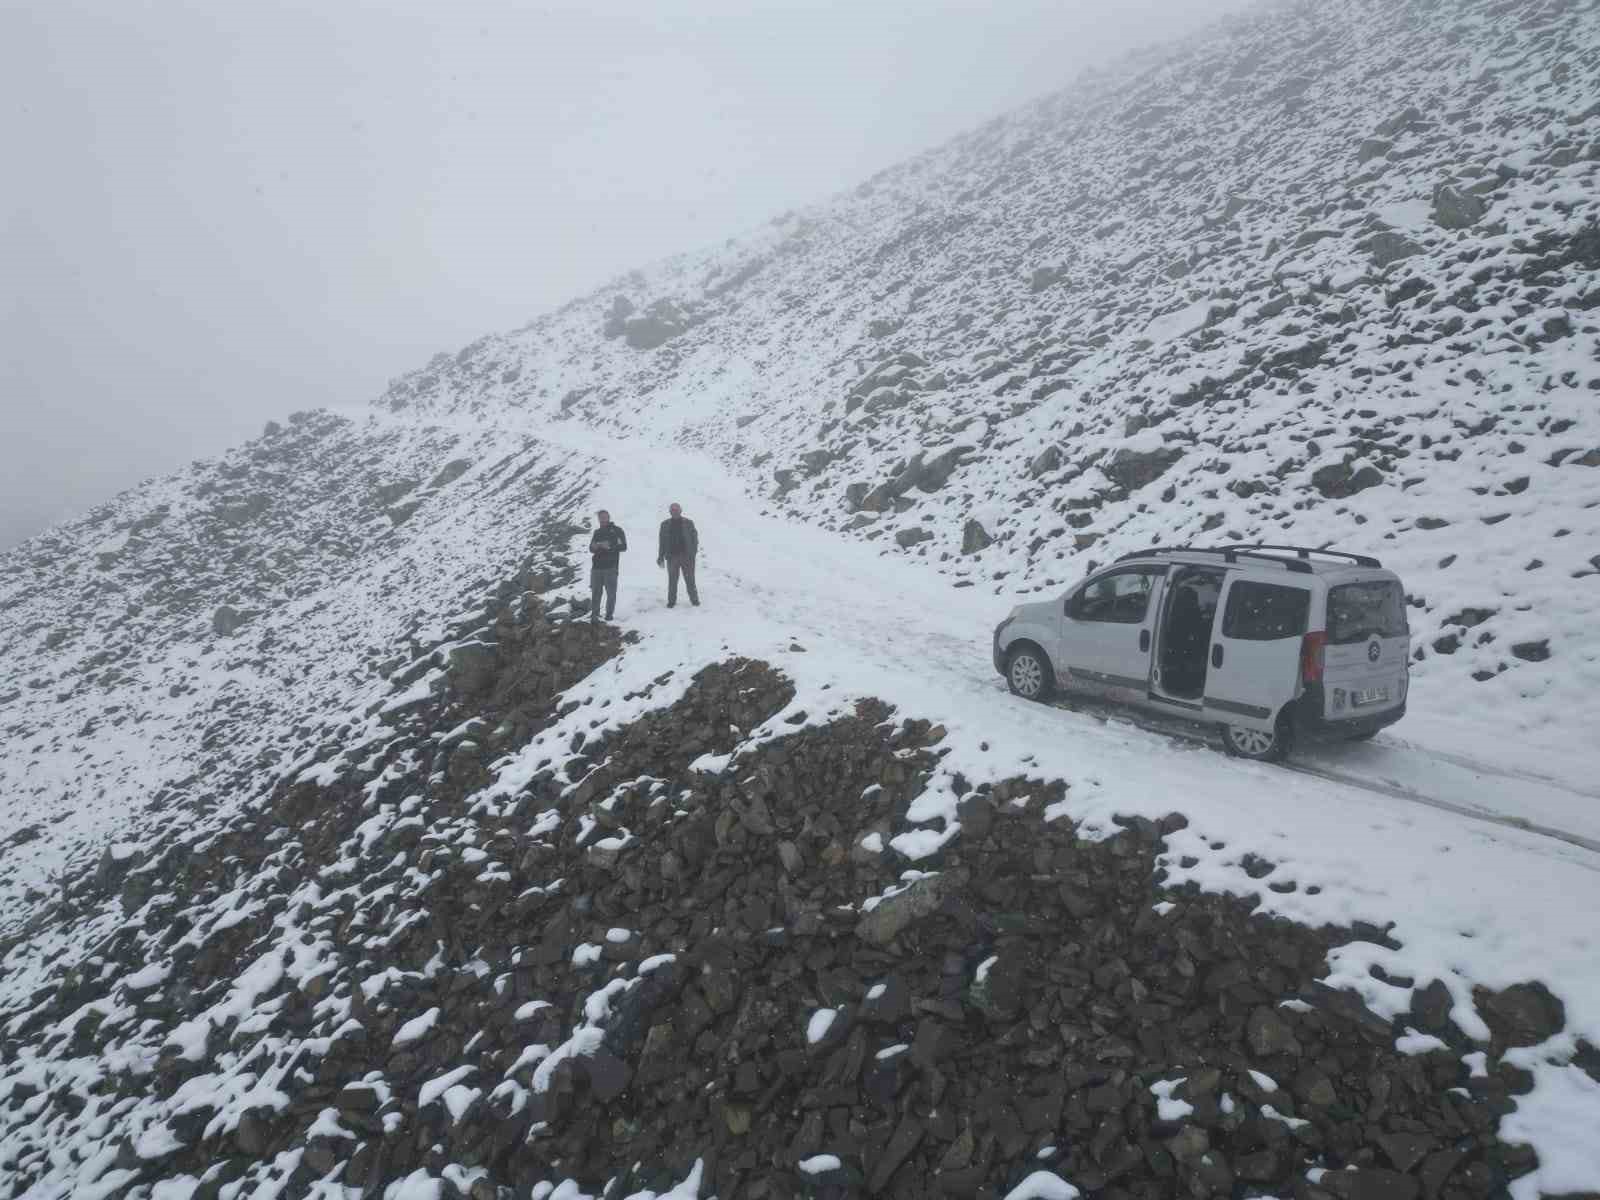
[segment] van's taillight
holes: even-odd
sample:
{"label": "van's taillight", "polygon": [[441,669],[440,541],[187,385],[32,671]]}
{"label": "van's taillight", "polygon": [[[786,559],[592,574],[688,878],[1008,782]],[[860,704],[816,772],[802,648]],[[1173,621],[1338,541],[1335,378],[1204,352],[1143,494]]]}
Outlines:
{"label": "van's taillight", "polygon": [[1324,674],[1324,660],[1327,635],[1324,631],[1309,632],[1303,637],[1301,655],[1301,667],[1302,683],[1309,684],[1320,682]]}

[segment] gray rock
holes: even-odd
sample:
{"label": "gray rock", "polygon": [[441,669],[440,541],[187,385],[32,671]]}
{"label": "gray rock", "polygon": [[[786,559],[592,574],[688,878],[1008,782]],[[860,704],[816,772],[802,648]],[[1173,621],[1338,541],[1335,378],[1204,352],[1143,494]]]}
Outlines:
{"label": "gray rock", "polygon": [[1416,1200],[1421,1185],[1416,1178],[1396,1171],[1379,1168],[1361,1168],[1353,1171],[1329,1171],[1323,1177],[1321,1185],[1344,1200]]}
{"label": "gray rock", "polygon": [[1416,1027],[1426,1032],[1441,1033],[1449,1024],[1453,998],[1447,987],[1437,978],[1424,987],[1416,989],[1413,993],[1410,1011],[1410,1019]]}
{"label": "gray rock", "polygon": [[1401,1172],[1409,1172],[1429,1153],[1437,1147],[1437,1140],[1425,1134],[1405,1133],[1387,1133],[1378,1136],[1376,1140],[1395,1169]]}
{"label": "gray rock", "polygon": [[1352,471],[1350,464],[1341,462],[1326,465],[1312,472],[1311,482],[1320,494],[1329,499],[1344,498],[1382,483],[1384,477],[1375,467],[1368,465],[1357,471]]}
{"label": "gray rock", "polygon": [[1541,983],[1532,982],[1513,985],[1497,992],[1481,988],[1474,991],[1474,999],[1479,1011],[1498,1039],[1508,1046],[1522,1046],[1535,1045],[1547,1040],[1565,1027],[1565,1005]]}
{"label": "gray rock", "polygon": [[635,304],[625,296],[616,296],[613,301],[603,328],[604,337],[611,338],[622,336],[627,330],[627,320],[635,312]]}
{"label": "gray rock", "polygon": [[1371,236],[1362,243],[1362,247],[1367,253],[1376,267],[1383,268],[1409,257],[1422,252],[1422,247],[1400,234],[1390,231],[1384,231]]}
{"label": "gray rock", "polygon": [[472,466],[472,461],[465,459],[456,459],[445,464],[429,482],[428,489],[433,490],[447,485],[459,478]]}
{"label": "gray rock", "polygon": [[262,493],[223,503],[216,510],[216,517],[226,525],[235,526],[247,523],[266,512],[270,505],[270,497]]}
{"label": "gray rock", "polygon": [[963,528],[962,553],[967,554],[977,553],[992,544],[993,540],[980,522],[975,519],[968,518]]}
{"label": "gray rock", "polygon": [[476,694],[486,689],[493,679],[498,653],[493,645],[476,641],[453,647],[448,654],[447,672],[452,684],[458,692],[465,694]]}
{"label": "gray rock", "polygon": [[895,533],[896,543],[903,548],[909,548],[923,542],[931,539],[933,535],[921,527],[913,527]]}
{"label": "gray rock", "polygon": [[966,881],[959,873],[946,871],[915,880],[893,895],[883,899],[859,920],[856,927],[856,936],[874,945],[883,946],[893,941],[904,929],[932,914],[950,897],[959,893]]}
{"label": "gray rock", "polygon": [[229,636],[247,624],[254,614],[248,611],[240,611],[228,605],[221,605],[214,611],[212,619],[213,632],[219,636]]}
{"label": "gray rock", "polygon": [[1247,1023],[1246,1038],[1252,1053],[1261,1058],[1268,1058],[1286,1054],[1296,1056],[1302,1053],[1302,1048],[1289,1025],[1275,1008],[1261,1006],[1252,1011]]}
{"label": "gray rock", "polygon": [[1039,453],[1030,461],[1028,470],[1030,477],[1037,478],[1059,468],[1063,460],[1062,452],[1058,446],[1051,445]]}
{"label": "gray rock", "polygon": [[688,320],[671,301],[661,300],[652,303],[643,314],[627,318],[624,322],[624,339],[630,347],[640,350],[653,350],[682,334],[688,327]]}
{"label": "gray rock", "polygon": [[375,490],[374,495],[377,502],[380,506],[389,507],[417,488],[417,481],[412,479],[404,479],[395,482],[378,486]]}
{"label": "gray rock", "polygon": [[1129,491],[1142,487],[1158,478],[1182,457],[1182,451],[1176,447],[1163,447],[1152,451],[1138,452],[1121,449],[1113,453],[1109,459],[1101,464],[1102,471],[1118,485]]}
{"label": "gray rock", "polygon": [[926,1130],[917,1118],[908,1113],[903,1117],[878,1158],[873,1164],[868,1181],[868,1191],[875,1195],[885,1190],[894,1174],[909,1157],[920,1143]]}
{"label": "gray rock", "polygon": [[1454,184],[1443,184],[1435,191],[1433,202],[1433,220],[1445,229],[1457,230],[1469,228],[1477,223],[1487,212],[1487,205],[1481,197]]}
{"label": "gray rock", "polygon": [[1422,112],[1415,106],[1409,106],[1402,112],[1390,118],[1379,125],[1377,131],[1378,135],[1385,138],[1391,138],[1404,131],[1425,123]]}
{"label": "gray rock", "polygon": [[1393,146],[1393,142],[1384,138],[1372,137],[1364,140],[1357,151],[1358,162],[1363,164],[1373,159],[1385,156]]}

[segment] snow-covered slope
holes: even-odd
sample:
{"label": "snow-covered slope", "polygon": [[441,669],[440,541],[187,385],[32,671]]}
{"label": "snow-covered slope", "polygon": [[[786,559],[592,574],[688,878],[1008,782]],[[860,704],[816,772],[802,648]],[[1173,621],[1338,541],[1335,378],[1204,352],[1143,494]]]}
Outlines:
{"label": "snow-covered slope", "polygon": [[1331,0],[1239,20],[1210,36],[1081,84],[863,183],[854,193],[713,250],[635,273],[512,334],[485,338],[396,382],[381,402],[394,412],[530,413],[708,449],[792,513],[929,561],[946,575],[1021,591],[1079,577],[1089,563],[1140,545],[1249,540],[1359,546],[1402,571],[1417,602],[1418,680],[1451,707],[1493,712],[1500,730],[1554,742],[1577,739],[1600,680],[1600,283],[1600,24],[1592,4]]}
{"label": "snow-covered slope", "polygon": [[[220,460],[144,486],[0,559],[0,1195],[57,1198],[576,1196],[902,1195],[1292,1195],[1314,1200],[1561,1195],[1600,1187],[1600,974],[1591,925],[1600,896],[1592,695],[1600,679],[1600,340],[1600,15],[1592,3],[1332,3],[1264,11],[1186,47],[1128,63],[725,247],[662,264],[401,379],[367,411],[302,415]],[[1095,713],[1024,705],[1006,695],[988,662],[988,632],[1015,594],[1060,587],[1095,561],[1149,542],[1258,538],[1373,550],[1407,578],[1419,656],[1408,719],[1373,743],[1307,755],[1294,771],[1245,765]],[[603,504],[630,533],[616,632],[575,624],[588,512]],[[663,609],[653,524],[675,498],[701,523],[703,608]]]}
{"label": "snow-covered slope", "polygon": [[0,730],[0,793],[6,797],[0,839],[0,933],[34,913],[67,862],[97,857],[137,813],[156,825],[234,807],[335,731],[325,723],[343,714],[420,629],[441,623],[497,587],[522,589],[518,571],[535,559],[562,583],[568,529],[587,471],[581,457],[553,454],[526,434],[399,426],[365,427],[328,414],[302,414],[235,452],[133,490],[76,522],[30,541],[0,560]]}

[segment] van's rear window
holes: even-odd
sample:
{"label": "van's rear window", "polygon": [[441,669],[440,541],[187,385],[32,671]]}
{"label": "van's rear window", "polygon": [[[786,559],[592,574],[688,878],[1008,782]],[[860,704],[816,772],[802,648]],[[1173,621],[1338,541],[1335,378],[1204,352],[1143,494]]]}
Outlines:
{"label": "van's rear window", "polygon": [[1310,594],[1306,589],[1243,581],[1232,583],[1224,615],[1223,634],[1225,638],[1244,640],[1275,640],[1300,636],[1306,632]]}
{"label": "van's rear window", "polygon": [[1400,583],[1390,580],[1373,581],[1340,585],[1330,588],[1328,602],[1328,641],[1334,644],[1347,644],[1366,640],[1374,635],[1387,638],[1405,636],[1409,633],[1404,595]]}

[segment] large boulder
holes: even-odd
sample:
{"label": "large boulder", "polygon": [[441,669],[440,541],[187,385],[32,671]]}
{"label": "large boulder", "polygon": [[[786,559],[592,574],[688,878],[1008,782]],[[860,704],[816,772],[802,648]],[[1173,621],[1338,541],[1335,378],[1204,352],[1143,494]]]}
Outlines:
{"label": "large boulder", "polygon": [[905,929],[933,914],[951,897],[959,893],[965,882],[959,873],[946,871],[936,874],[924,875],[881,899],[861,917],[856,926],[856,936],[874,946],[887,946]]}
{"label": "large boulder", "polygon": [[1314,471],[1310,482],[1323,497],[1331,499],[1346,498],[1383,482],[1383,474],[1375,467],[1367,464],[1355,470],[1349,462],[1340,462],[1326,465]]}
{"label": "large boulder", "polygon": [[1445,183],[1436,190],[1433,201],[1433,220],[1444,229],[1458,230],[1469,228],[1476,224],[1487,212],[1487,205],[1481,197],[1453,183]]}
{"label": "large boulder", "polygon": [[1101,467],[1102,471],[1119,486],[1130,492],[1146,485],[1162,475],[1182,457],[1182,450],[1176,447],[1164,446],[1148,450],[1118,449]]}
{"label": "large boulder", "polygon": [[1362,243],[1362,247],[1367,253],[1376,267],[1383,268],[1409,257],[1422,252],[1422,247],[1400,234],[1392,231],[1384,231],[1373,235]]}
{"label": "large boulder", "polygon": [[603,328],[604,337],[611,338],[622,336],[627,330],[627,322],[635,310],[635,305],[626,296],[617,296],[613,301]]}
{"label": "large boulder", "polygon": [[1050,445],[1040,452],[1030,461],[1028,470],[1030,477],[1037,478],[1059,468],[1063,460],[1062,452],[1058,446]]}
{"label": "large boulder", "polygon": [[658,300],[650,305],[643,313],[629,317],[623,322],[625,342],[631,347],[640,350],[653,350],[685,332],[689,326],[689,320],[671,300]]}
{"label": "large boulder", "polygon": [[236,632],[251,620],[255,614],[248,610],[239,610],[227,605],[222,605],[213,612],[212,625],[214,633],[220,636],[229,636]]}

